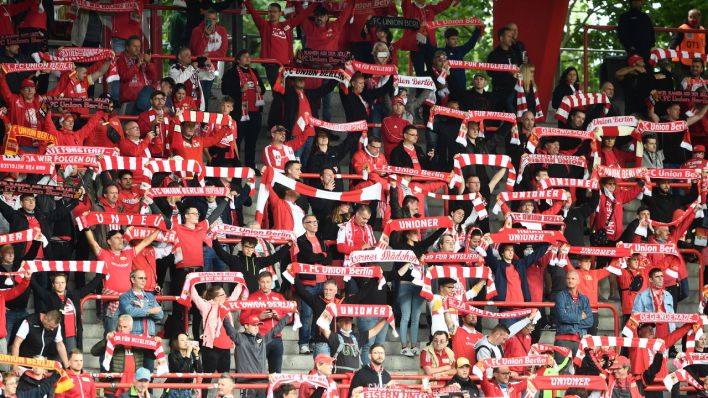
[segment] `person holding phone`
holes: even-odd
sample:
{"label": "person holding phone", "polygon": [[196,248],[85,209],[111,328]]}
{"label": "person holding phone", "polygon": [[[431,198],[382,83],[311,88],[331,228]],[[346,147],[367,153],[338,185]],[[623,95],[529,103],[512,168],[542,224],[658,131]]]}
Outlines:
{"label": "person holding phone", "polygon": [[[168,356],[169,371],[172,373],[199,373],[203,372],[202,360],[200,354],[200,348],[197,341],[190,340],[186,334],[180,333],[171,343],[172,350]],[[186,389],[170,389],[166,391],[165,398],[192,398],[192,390]],[[173,381],[176,383],[193,383],[194,379],[180,379]]]}

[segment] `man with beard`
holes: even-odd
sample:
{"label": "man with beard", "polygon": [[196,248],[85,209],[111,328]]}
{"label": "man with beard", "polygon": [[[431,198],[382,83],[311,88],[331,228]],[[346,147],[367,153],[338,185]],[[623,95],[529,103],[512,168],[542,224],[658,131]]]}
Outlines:
{"label": "man with beard", "polygon": [[355,373],[350,384],[350,396],[355,396],[360,393],[364,387],[371,388],[371,387],[378,388],[390,387],[393,384],[389,373],[384,369],[383,364],[385,360],[385,350],[383,344],[373,344],[369,350],[369,356],[370,360],[369,364],[363,367]]}

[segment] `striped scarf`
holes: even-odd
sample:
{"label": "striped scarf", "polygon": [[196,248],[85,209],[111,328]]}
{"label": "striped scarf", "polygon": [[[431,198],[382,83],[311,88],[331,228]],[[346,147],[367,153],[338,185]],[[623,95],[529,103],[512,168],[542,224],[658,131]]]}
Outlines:
{"label": "striped scarf", "polygon": [[[520,121],[524,113],[529,110],[528,108],[527,97],[523,81],[519,78],[515,86],[516,98],[516,116],[518,121]],[[533,93],[535,104],[534,108],[535,110],[534,118],[536,123],[541,123],[545,121],[545,116],[541,107],[538,90],[534,82],[532,83]]]}
{"label": "striped scarf", "polygon": [[578,92],[574,94],[564,97],[555,115],[555,118],[565,124],[569,116],[570,111],[574,108],[584,108],[585,106],[603,103],[605,106],[604,113],[607,114],[612,106],[609,97],[603,93],[584,93]]}

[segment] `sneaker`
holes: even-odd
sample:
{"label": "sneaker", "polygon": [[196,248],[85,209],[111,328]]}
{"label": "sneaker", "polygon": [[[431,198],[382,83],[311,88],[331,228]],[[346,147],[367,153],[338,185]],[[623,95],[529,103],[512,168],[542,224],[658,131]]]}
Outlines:
{"label": "sneaker", "polygon": [[414,356],[418,356],[420,353],[420,348],[417,346],[416,346],[412,348],[411,351],[413,355]]}
{"label": "sneaker", "polygon": [[406,356],[407,357],[411,358],[415,357],[415,355],[412,350],[411,348],[407,347],[402,350],[402,355]]}
{"label": "sneaker", "polygon": [[299,352],[301,354],[310,354],[311,352],[309,346],[306,344],[302,344],[304,345],[300,345]]}

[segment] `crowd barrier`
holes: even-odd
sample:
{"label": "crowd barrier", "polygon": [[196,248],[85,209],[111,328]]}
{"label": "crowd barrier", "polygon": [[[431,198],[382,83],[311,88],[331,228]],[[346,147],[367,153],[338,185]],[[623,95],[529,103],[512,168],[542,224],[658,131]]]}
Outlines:
{"label": "crowd barrier", "polygon": [[[583,91],[587,93],[590,92],[594,92],[596,90],[588,91],[589,61],[588,62],[589,54],[589,32],[591,29],[598,30],[604,30],[608,31],[617,29],[617,26],[611,25],[593,25],[585,24],[583,30],[583,77],[584,75],[583,84]],[[708,33],[708,29],[685,29],[661,27],[655,27],[654,32],[691,33]]]}

